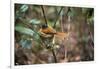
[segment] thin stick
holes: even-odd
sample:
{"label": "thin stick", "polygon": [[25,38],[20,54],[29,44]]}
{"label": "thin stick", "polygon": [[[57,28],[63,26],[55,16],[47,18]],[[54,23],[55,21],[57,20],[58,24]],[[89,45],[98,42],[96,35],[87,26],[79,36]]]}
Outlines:
{"label": "thin stick", "polygon": [[44,10],[43,5],[41,5],[42,10],[43,14],[46,24],[47,24],[47,21]]}
{"label": "thin stick", "polygon": [[[57,59],[55,53],[53,49],[51,49],[54,59],[55,63],[57,63]],[[44,17],[44,18],[47,25],[47,21],[44,10],[43,5],[41,5],[42,10]],[[61,11],[60,10],[60,12],[61,12]],[[58,19],[58,18],[57,17],[57,19]],[[56,22],[56,21],[55,20],[55,22]]]}
{"label": "thin stick", "polygon": [[57,63],[57,59],[55,53],[53,49],[51,49],[54,59],[54,62]]}
{"label": "thin stick", "polygon": [[[61,27],[61,31],[64,32],[64,28],[62,27],[64,27],[63,22],[63,16],[61,15],[60,20]],[[63,12],[62,10],[61,14],[64,13]]]}
{"label": "thin stick", "polygon": [[56,23],[62,10],[63,8],[62,6],[59,12],[55,21],[54,24],[53,28],[57,27],[56,26]]}

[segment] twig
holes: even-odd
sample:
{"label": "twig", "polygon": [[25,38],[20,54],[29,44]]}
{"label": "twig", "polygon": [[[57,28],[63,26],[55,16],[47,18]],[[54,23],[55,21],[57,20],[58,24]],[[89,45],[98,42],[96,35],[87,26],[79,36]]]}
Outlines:
{"label": "twig", "polygon": [[66,14],[68,15],[69,12],[71,12],[71,8],[69,6]]}
{"label": "twig", "polygon": [[47,25],[47,21],[44,10],[43,5],[41,5],[42,10],[45,21],[45,22]]}
{"label": "twig", "polygon": [[[62,27],[64,27],[63,22],[63,16],[61,14],[60,20],[60,25],[61,23],[60,27],[61,25],[61,31],[64,32],[64,28]],[[60,13],[62,14],[63,12]]]}
{"label": "twig", "polygon": [[[47,23],[47,21],[44,10],[43,5],[41,5],[42,10],[45,21],[46,25]],[[54,59],[55,63],[57,63],[57,59],[55,53],[53,49],[51,49]],[[62,9],[61,9],[59,13],[60,15],[60,13]],[[55,19],[57,20],[59,18]],[[56,23],[56,20],[55,22]]]}
{"label": "twig", "polygon": [[54,62],[57,63],[57,59],[55,53],[53,49],[51,49],[54,59]]}
{"label": "twig", "polygon": [[[63,8],[62,6],[59,12],[58,12],[56,20],[55,20],[53,28],[57,27],[56,26],[57,21],[61,12],[63,9]],[[57,63],[57,60],[54,49],[52,47],[51,50],[54,58],[54,62]],[[45,21],[46,25],[47,23],[47,21],[44,10],[43,5],[41,5],[42,10]]]}
{"label": "twig", "polygon": [[56,27],[56,23],[62,10],[63,10],[63,8],[62,6],[59,12],[55,21],[53,27],[54,29]]}

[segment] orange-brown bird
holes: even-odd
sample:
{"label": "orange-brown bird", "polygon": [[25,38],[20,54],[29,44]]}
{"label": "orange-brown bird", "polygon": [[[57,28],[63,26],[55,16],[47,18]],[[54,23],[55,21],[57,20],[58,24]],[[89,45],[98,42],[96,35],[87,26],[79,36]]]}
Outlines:
{"label": "orange-brown bird", "polygon": [[62,32],[58,32],[49,25],[45,24],[43,25],[42,26],[40,30],[39,30],[41,38],[42,37],[48,39],[49,38],[53,38],[53,43],[58,42],[56,43],[60,43],[69,36],[67,35],[69,34]]}

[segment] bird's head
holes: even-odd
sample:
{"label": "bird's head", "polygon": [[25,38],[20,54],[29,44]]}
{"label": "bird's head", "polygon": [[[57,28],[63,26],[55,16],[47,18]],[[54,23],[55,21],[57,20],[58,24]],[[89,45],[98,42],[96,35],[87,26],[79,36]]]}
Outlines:
{"label": "bird's head", "polygon": [[46,24],[42,24],[41,28],[42,26],[42,29],[44,29],[48,28],[48,25]]}

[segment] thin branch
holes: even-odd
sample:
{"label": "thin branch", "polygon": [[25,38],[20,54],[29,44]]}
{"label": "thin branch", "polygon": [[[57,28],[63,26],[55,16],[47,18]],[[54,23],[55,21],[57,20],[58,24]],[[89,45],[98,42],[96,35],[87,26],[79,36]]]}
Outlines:
{"label": "thin branch", "polygon": [[69,6],[66,14],[67,14],[68,17],[68,13],[71,12],[71,8]]}
{"label": "thin branch", "polygon": [[57,59],[55,53],[53,49],[51,49],[54,59],[54,62],[57,63]]}
{"label": "thin branch", "polygon": [[45,14],[43,5],[41,5],[41,7],[43,14],[45,21],[46,25],[47,24],[47,20]]}
{"label": "thin branch", "polygon": [[[63,21],[63,16],[61,14],[60,21],[61,31],[64,32],[64,28]],[[63,13],[62,11],[61,13]]]}
{"label": "thin branch", "polygon": [[56,24],[60,14],[63,9],[63,8],[62,6],[59,12],[55,21],[53,27],[54,29],[56,26]]}
{"label": "thin branch", "polygon": [[[46,25],[47,23],[47,21],[44,10],[43,5],[41,5],[42,10],[45,21]],[[57,63],[57,59],[55,53],[53,49],[51,49],[54,59],[55,63]],[[60,15],[61,10],[59,13]],[[58,18],[57,17],[57,19],[58,19]]]}

